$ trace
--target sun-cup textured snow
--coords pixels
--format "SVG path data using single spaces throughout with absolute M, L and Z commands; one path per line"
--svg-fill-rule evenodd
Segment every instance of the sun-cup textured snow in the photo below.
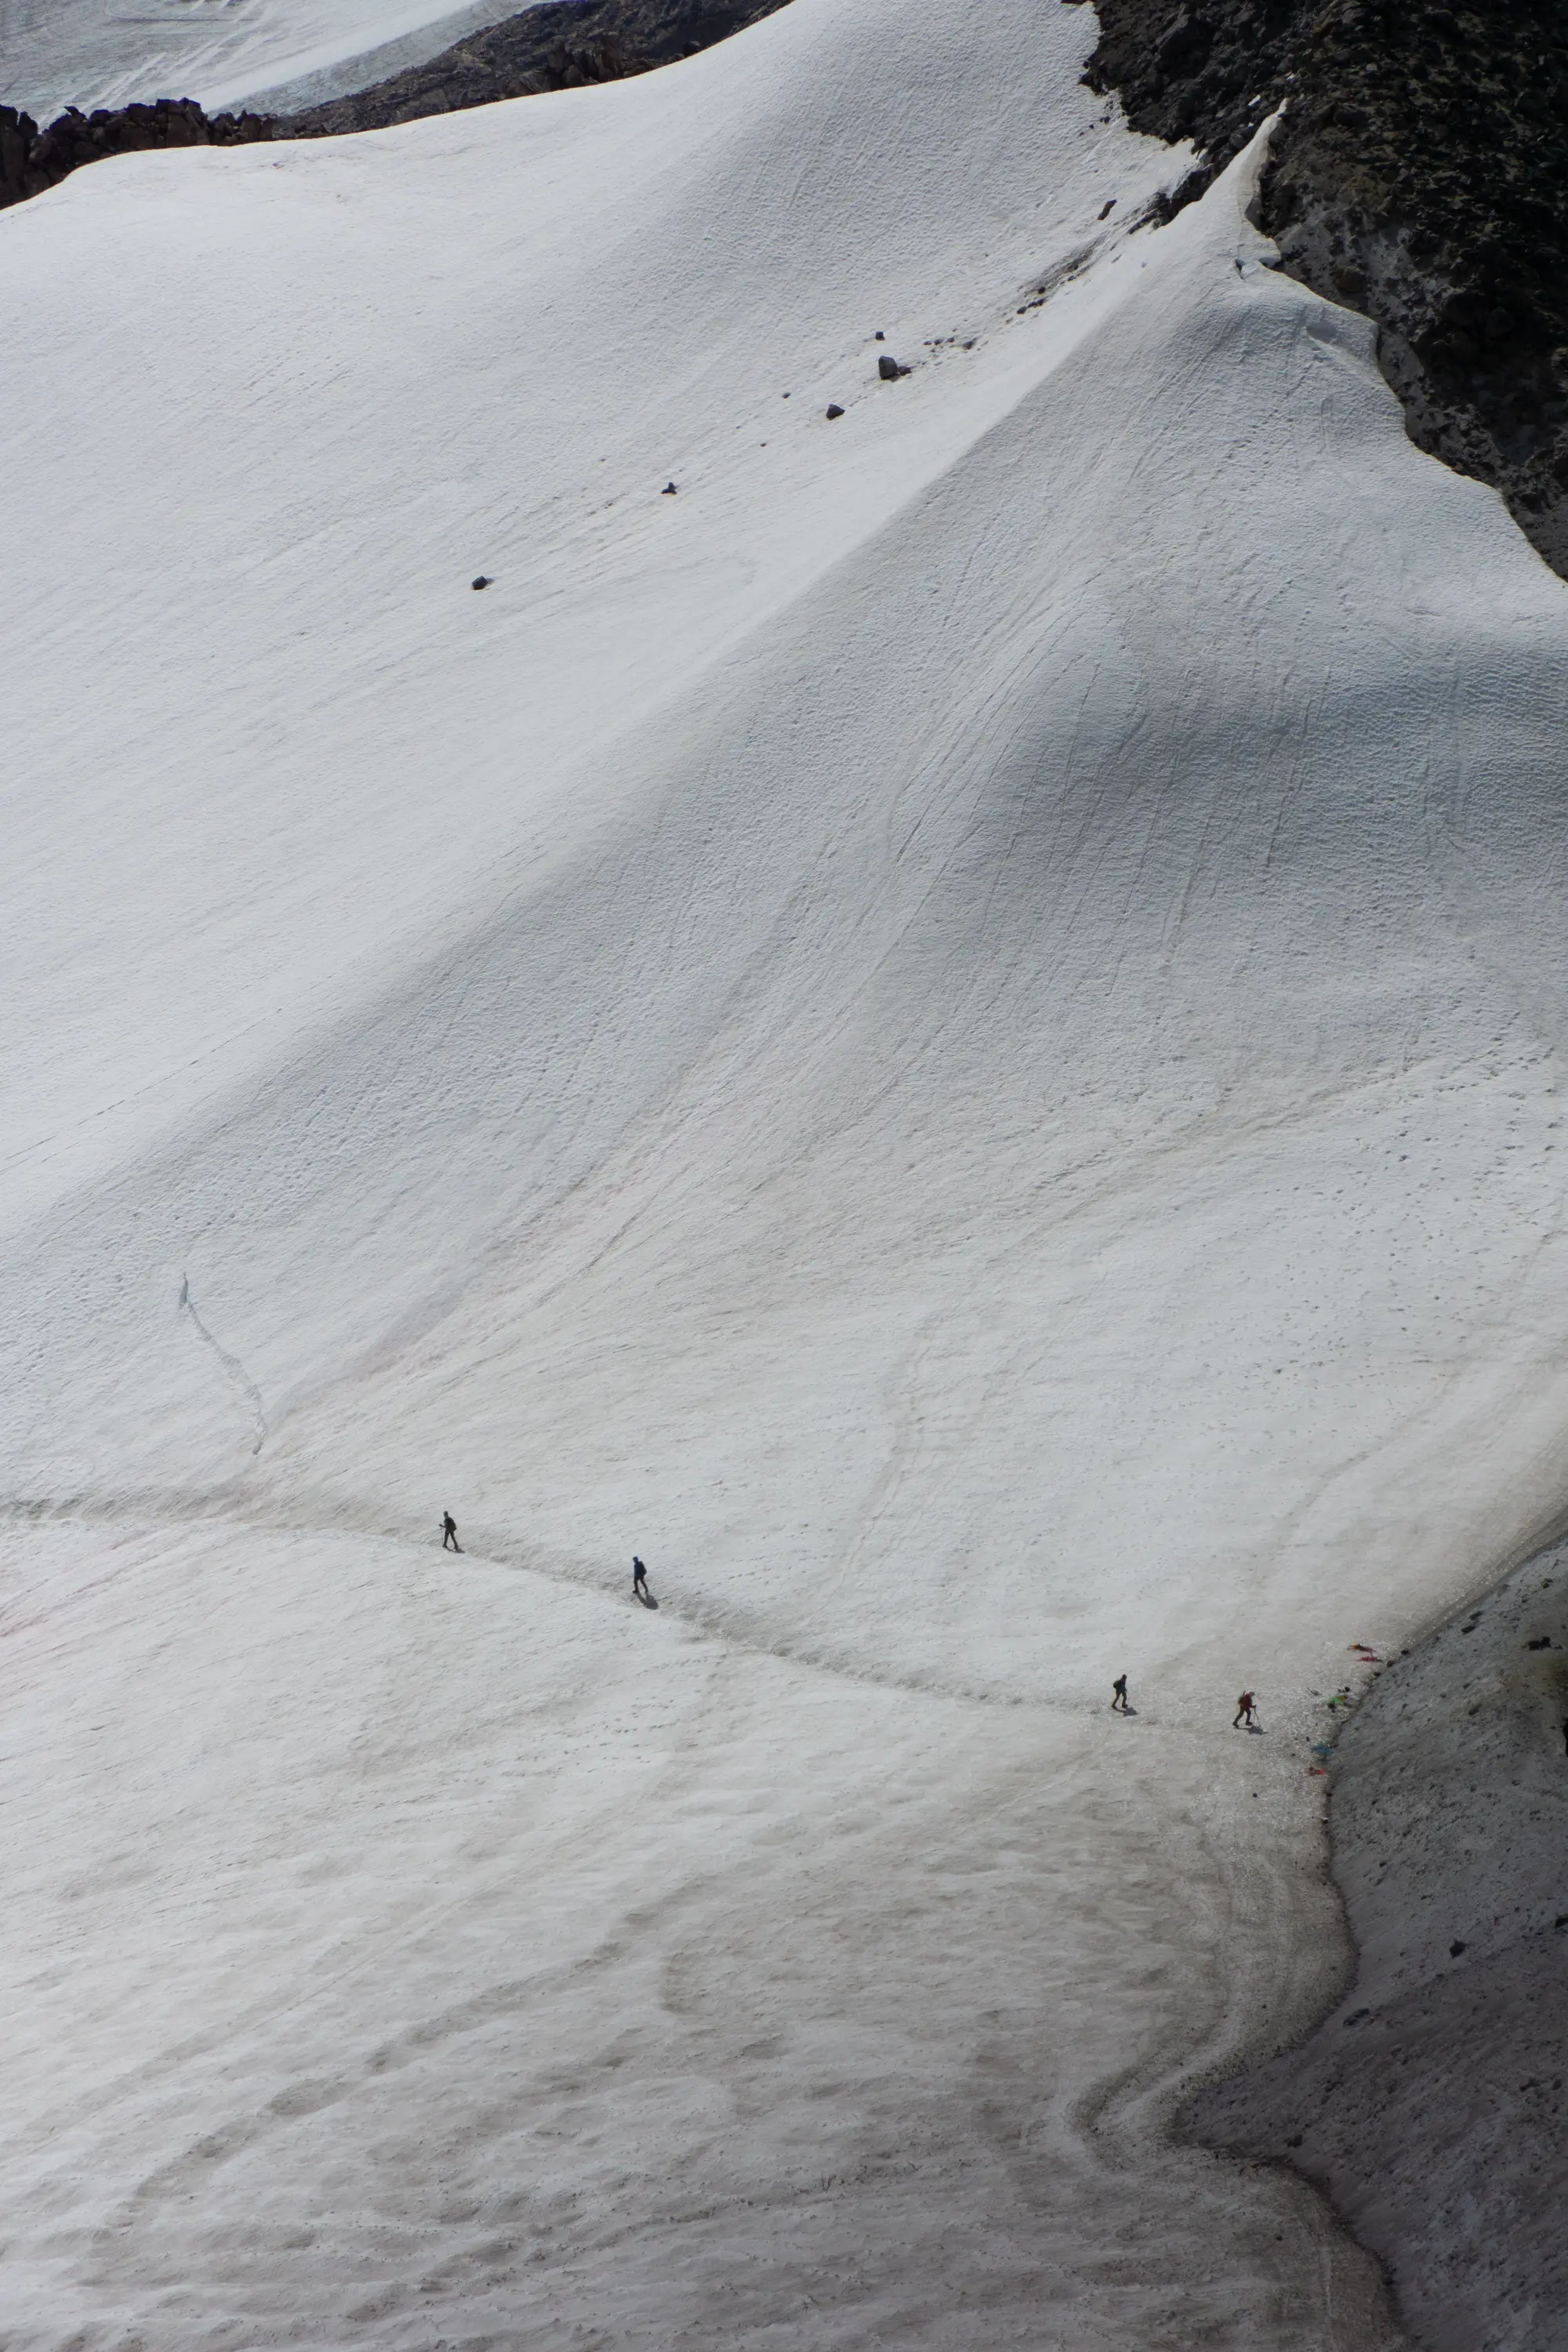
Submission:
M 1568 601 L 1489 494 L 1415 453 L 1354 320 L 1268 271 L 1235 174 L 1164 232 L 1123 226 L 1184 162 L 1101 120 L 1076 77 L 1093 26 L 1039 0 L 805 0 L 677 71 L 334 144 L 130 159 L 89 171 L 0 223 L 14 537 L 5 921 L 7 1607 L 7 2336 L 18 2345 L 523 2341 L 820 2346 L 1358 2346 L 1387 2340 L 1372 2283 L 1298 2189 L 1164 2148 L 1162 2122 L 1194 2072 L 1302 2016 L 1339 1965 L 1292 1711 L 1353 1640 L 1388 1641 L 1469 1583 L 1555 1500 L 1568 1265 L 1560 1234 L 1561 707 Z M 1266 1741 L 1225 1727 L 1244 1681 L 1265 1696 Z M 1095 1713 L 1127 1666 L 1138 1719 Z M 631 1611 L 634 1546 L 663 1607 Z M 470 1549 L 435 1549 L 444 1504 Z

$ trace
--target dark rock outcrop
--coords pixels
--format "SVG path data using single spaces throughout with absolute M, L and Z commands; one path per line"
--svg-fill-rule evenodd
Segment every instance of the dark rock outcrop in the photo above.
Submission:
M 717 43 L 773 12 L 785 0 L 546 0 L 544 4 L 471 36 L 425 63 L 358 92 L 283 119 L 279 136 L 319 136 L 381 127 L 506 99 L 616 79 L 677 61 Z
M 246 144 L 273 137 L 276 127 L 266 118 L 247 113 L 210 117 L 192 100 L 163 100 L 85 114 L 70 108 L 42 131 L 29 115 L 0 105 L 0 206 L 8 205 L 53 187 L 82 165 L 115 154 L 155 149 Z
M 1205 162 L 1181 194 L 1193 195 L 1235 154 L 1271 108 L 1289 101 L 1260 187 L 1258 224 L 1279 242 L 1285 268 L 1326 298 L 1368 313 L 1377 324 L 1380 366 L 1403 404 L 1411 438 L 1453 467 L 1495 485 L 1545 561 L 1568 578 L 1568 8 L 1552 0 L 1097 0 L 1102 34 L 1085 77 L 1094 89 L 1117 93 L 1135 128 L 1166 139 L 1191 138 Z

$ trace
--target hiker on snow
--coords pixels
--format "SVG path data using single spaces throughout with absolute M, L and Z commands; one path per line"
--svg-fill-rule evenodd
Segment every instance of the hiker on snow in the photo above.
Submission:
M 443 1538 L 443 1548 L 460 1553 L 461 1548 L 457 1539 L 457 1529 L 456 1523 L 449 1511 L 444 1511 L 442 1519 Z
M 640 1559 L 634 1555 L 633 1565 L 633 1585 L 634 1596 L 645 1599 L 648 1597 L 646 1578 L 646 1569 Z
M 1237 1712 L 1233 1721 L 1233 1727 L 1238 1727 L 1244 1721 L 1249 1729 L 1254 1727 L 1254 1717 L 1255 1707 L 1254 1694 L 1245 1690 L 1240 1696 L 1237 1704 Z
M 1110 1711 L 1131 1712 L 1128 1701 L 1127 1675 L 1123 1673 L 1113 1681 L 1113 1696 Z

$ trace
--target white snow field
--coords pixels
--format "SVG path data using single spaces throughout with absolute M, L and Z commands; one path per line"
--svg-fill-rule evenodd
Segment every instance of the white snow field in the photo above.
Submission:
M 1397 2340 L 1371 2270 L 1297 2184 L 1175 2147 L 1167 2127 L 1186 2085 L 1306 2020 L 1343 1965 L 1305 1738 L 1354 1640 L 1393 1645 L 1514 1557 L 1561 1509 L 1566 1464 L 1563 731 L 1568 601 L 1489 492 L 1417 455 L 1371 361 L 1368 327 L 1274 273 L 1243 211 L 1257 150 L 1166 229 L 1131 225 L 1188 159 L 1133 137 L 1079 84 L 1091 16 L 1039 0 L 803 0 L 670 71 L 338 142 L 118 160 L 0 219 L 7 510 L 3 1269 L 5 2050 L 0 2334 L 14 2351 L 445 2346 L 1355 2352 Z M 1228 1727 L 1243 1684 L 1260 1694 L 1263 1738 Z M 631 1601 L 635 1548 L 660 1608 Z
M 194 96 L 214 108 L 245 103 L 278 85 L 309 84 L 311 97 L 355 86 L 428 57 L 462 33 L 518 12 L 529 0 L 0 0 L 0 100 L 48 120 L 69 103 L 87 109 L 170 96 Z

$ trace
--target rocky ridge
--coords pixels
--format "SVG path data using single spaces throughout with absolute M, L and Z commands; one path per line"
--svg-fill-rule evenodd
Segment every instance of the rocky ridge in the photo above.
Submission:
M 1377 324 L 1379 365 L 1402 403 L 1412 440 L 1458 470 L 1495 485 L 1543 559 L 1568 578 L 1568 10 L 1549 0 L 1097 0 L 1101 34 L 1085 77 L 1094 89 L 1117 94 L 1135 128 L 1168 140 L 1190 138 L 1202 157 L 1185 193 L 1197 194 L 1275 107 L 1285 106 L 1257 200 L 1257 224 L 1278 241 L 1285 269 L 1327 299 L 1367 313 Z
M 543 4 L 467 37 L 425 63 L 357 92 L 279 120 L 273 135 L 293 137 L 331 135 L 388 125 L 525 95 L 620 79 L 674 62 L 713 45 L 773 12 L 785 0 L 545 0 Z
M 773 12 L 785 0 L 545 0 L 369 89 L 291 115 L 208 114 L 192 99 L 172 99 L 85 113 L 73 107 L 43 130 L 24 111 L 0 105 L 0 208 L 45 192 L 85 163 L 120 153 L 173 147 L 238 145 L 273 140 L 326 136 L 389 125 L 517 97 L 611 80 L 654 69 L 707 47 Z
M 27 113 L 0 105 L 0 208 L 45 193 L 82 165 L 116 154 L 157 149 L 249 143 L 276 136 L 273 121 L 253 114 L 208 116 L 193 100 L 162 100 L 86 114 L 72 107 L 42 131 Z

